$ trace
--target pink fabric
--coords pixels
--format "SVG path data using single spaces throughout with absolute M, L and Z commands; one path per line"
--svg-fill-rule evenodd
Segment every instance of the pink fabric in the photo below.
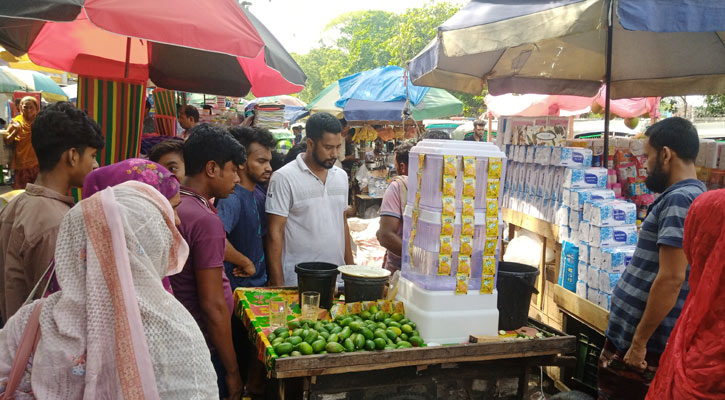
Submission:
M 180 189 L 180 185 L 177 178 L 165 168 L 159 164 L 151 161 L 136 158 L 132 158 L 116 163 L 96 169 L 87 175 L 84 181 L 82 193 L 84 199 L 90 197 L 96 193 L 108 187 L 114 186 L 127 181 L 137 181 L 145 183 L 155 188 L 169 200 L 178 194 Z
M 725 344 L 723 340 L 725 307 L 725 235 L 725 189 L 707 192 L 697 197 L 690 207 L 685 223 L 683 246 L 690 268 L 689 282 L 690 291 L 660 361 L 660 366 L 647 394 L 647 400 L 712 399 L 725 399 Z
M 496 117 L 503 116 L 520 116 L 527 117 L 550 116 L 568 116 L 577 115 L 589 112 L 594 101 L 604 108 L 605 102 L 605 95 L 603 87 L 595 97 L 529 94 L 521 95 L 508 94 L 496 96 L 487 95 L 485 101 L 489 111 Z M 659 110 L 660 97 L 645 97 L 639 98 L 611 100 L 611 112 L 623 118 L 637 117 L 647 113 L 654 117 L 659 117 Z
M 110 233 L 110 242 L 112 246 L 112 252 L 106 261 L 110 264 L 115 266 L 116 271 L 104 272 L 113 297 L 120 296 L 123 300 L 117 303 L 113 302 L 115 316 L 123 315 L 127 318 L 116 318 L 115 323 L 125 325 L 127 329 L 115 329 L 117 358 L 123 359 L 119 356 L 133 357 L 136 363 L 136 375 L 131 377 L 125 383 L 123 378 L 124 394 L 141 389 L 145 399 L 160 399 L 155 383 L 155 377 L 143 328 L 134 284 L 130 268 L 127 267 L 130 263 L 120 212 L 113 191 L 105 188 L 101 193 L 100 198 L 96 201 L 101 203 L 105 216 L 103 229 Z M 96 236 L 89 228 L 90 238 L 95 247 L 101 238 Z M 127 369 L 129 365 L 119 365 L 119 373 Z M 140 387 L 135 385 L 137 381 L 141 383 Z M 95 252 L 100 255 L 98 248 Z

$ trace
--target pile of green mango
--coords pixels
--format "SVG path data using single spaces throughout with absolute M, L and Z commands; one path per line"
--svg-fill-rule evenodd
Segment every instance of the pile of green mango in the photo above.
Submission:
M 424 346 L 424 342 L 416 328 L 416 324 L 399 313 L 389 314 L 378 310 L 377 306 L 372 306 L 366 310 L 354 315 L 339 315 L 332 321 L 293 320 L 288 322 L 287 327 L 280 327 L 267 336 L 273 347 L 274 352 L 280 357 L 289 357 L 319 354 L 365 351 L 389 350 Z

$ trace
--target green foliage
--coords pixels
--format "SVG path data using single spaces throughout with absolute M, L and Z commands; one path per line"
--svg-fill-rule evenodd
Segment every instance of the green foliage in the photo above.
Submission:
M 725 95 L 708 95 L 705 99 L 705 116 L 725 116 Z
M 326 28 L 327 33 L 336 39 L 329 45 L 322 44 L 304 55 L 293 54 L 294 58 L 308 76 L 306 87 L 298 96 L 305 102 L 309 102 L 328 85 L 345 76 L 387 65 L 397 65 L 403 67 L 429 43 L 436 35 L 438 26 L 458 11 L 460 5 L 449 2 L 427 3 L 421 8 L 412 8 L 401 14 L 397 14 L 378 10 L 369 10 L 346 13 L 329 22 Z M 482 112 L 484 91 L 480 97 L 459 93 L 452 93 L 464 103 L 464 115 L 469 116 L 477 116 Z

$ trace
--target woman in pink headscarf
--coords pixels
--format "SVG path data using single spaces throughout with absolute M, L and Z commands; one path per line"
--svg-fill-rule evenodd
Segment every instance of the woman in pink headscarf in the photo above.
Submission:
M 0 395 L 4 392 L 11 365 L 31 313 L 38 302 L 43 301 L 39 319 L 40 340 L 15 393 L 15 398 L 62 399 L 177 399 L 218 399 L 216 377 L 205 341 L 194 318 L 161 284 L 161 277 L 180 271 L 188 255 L 188 247 L 175 226 L 173 209 L 167 199 L 151 186 L 133 181 L 105 189 L 82 201 L 68 212 L 61 224 L 56 249 L 56 275 L 63 290 L 21 308 L 0 331 Z
M 690 291 L 660 361 L 658 371 L 649 389 L 646 400 L 725 399 L 725 341 L 722 336 L 725 331 L 725 250 L 725 190 L 708 191 L 700 196 L 690 206 L 685 222 L 683 248 L 690 265 L 689 283 Z

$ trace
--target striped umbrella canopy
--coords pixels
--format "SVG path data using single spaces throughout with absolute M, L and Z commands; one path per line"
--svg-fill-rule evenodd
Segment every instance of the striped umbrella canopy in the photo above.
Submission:
M 7 80 L 0 78 L 0 92 L 25 91 L 40 91 L 43 99 L 49 102 L 67 101 L 68 97 L 60 86 L 49 77 L 37 71 L 12 69 L 7 67 L 0 67 L 0 74 L 8 78 Z M 4 87 L 3 82 L 8 82 L 13 80 L 17 86 L 11 90 L 5 90 L 10 88 L 5 86 Z
M 149 79 L 159 87 L 190 92 L 203 92 L 242 97 L 251 90 L 257 97 L 300 92 L 307 78 L 294 60 L 256 17 L 233 0 L 123 0 L 34 0 L 30 1 L 0 1 L 0 45 L 17 57 L 27 53 L 30 60 L 39 65 L 87 76 L 145 84 Z

